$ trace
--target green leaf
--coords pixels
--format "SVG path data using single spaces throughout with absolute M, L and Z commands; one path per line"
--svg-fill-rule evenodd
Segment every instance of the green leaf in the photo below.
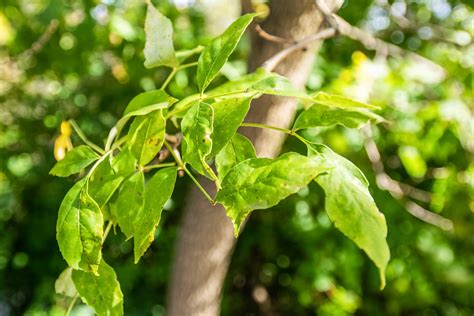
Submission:
M 164 142 L 165 136 L 166 120 L 161 109 L 145 116 L 136 117 L 131 125 L 128 135 L 129 147 L 132 154 L 137 158 L 139 165 L 143 166 L 150 162 L 156 155 L 162 147 Z
M 98 268 L 98 275 L 91 273 L 76 270 L 72 271 L 72 279 L 77 290 L 82 300 L 94 309 L 98 316 L 106 315 L 107 316 L 123 315 L 123 295 L 115 271 L 103 259 Z
M 197 102 L 188 110 L 181 123 L 181 128 L 183 135 L 182 149 L 183 161 L 190 164 L 195 169 L 202 174 L 205 174 L 205 170 L 209 168 L 206 163 L 207 156 L 211 153 L 212 147 L 212 141 L 211 136 L 213 131 L 214 113 L 213 107 L 206 103 L 202 102 Z
M 207 92 L 206 95 L 208 97 L 213 97 L 227 94 L 237 92 L 242 92 L 246 91 L 255 84 L 260 81 L 271 76 L 276 75 L 261 68 L 259 68 L 254 72 L 241 77 L 235 80 L 229 81 Z
M 104 212 L 104 208 L 114 193 L 128 174 L 128 172 L 115 172 L 111 167 L 109 159 L 104 159 L 98 166 L 93 173 L 89 179 L 89 187 L 88 192 L 91 197 L 96 201 L 102 211 Z
M 369 192 L 367 181 L 360 170 L 348 160 L 336 154 L 326 147 L 321 145 L 314 145 L 310 148 L 310 152 L 324 160 L 326 164 L 334 167 L 327 172 L 317 177 L 316 182 L 324 189 L 326 196 L 326 201 L 325 205 L 327 213 L 329 217 L 340 231 L 356 243 L 358 247 L 365 251 L 369 257 L 379 269 L 381 281 L 381 287 L 385 287 L 385 270 L 390 257 L 389 247 L 386 241 L 387 231 L 386 221 L 384 216 L 378 209 L 374 201 Z
M 264 94 L 276 95 L 281 96 L 294 97 L 311 100 L 312 98 L 311 96 L 303 92 L 297 90 L 289 80 L 285 77 L 276 74 L 272 74 L 272 75 L 257 82 L 249 88 L 249 90 Z
M 111 166 L 113 170 L 117 173 L 121 172 L 130 174 L 131 173 L 135 171 L 137 161 L 130 151 L 128 146 L 127 146 L 116 156 L 112 159 Z
M 167 108 L 171 105 L 178 101 L 162 90 L 154 90 L 142 93 L 133 98 L 126 108 L 123 117 L 117 122 L 116 127 L 120 132 L 130 118 L 134 116 L 141 116 L 146 115 L 154 111 Z
M 301 113 L 296 120 L 293 129 L 296 130 L 324 126 L 341 125 L 348 128 L 359 128 L 369 122 L 381 122 L 385 120 L 378 115 L 364 109 L 343 109 L 316 104 Z
M 71 274 L 73 270 L 70 266 L 61 273 L 55 282 L 55 293 L 63 295 L 67 297 L 74 297 L 77 293 L 77 291 L 71 277 Z
M 103 231 L 103 217 L 99 207 L 95 201 L 87 194 L 87 179 L 83 178 L 72 187 L 66 195 L 63 200 L 60 207 L 57 221 L 56 236 L 60 250 L 68 265 L 76 269 L 96 272 L 97 267 L 101 260 L 101 246 Z
M 255 149 L 253 145 L 250 140 L 243 136 L 237 133 L 235 133 L 231 141 L 227 143 L 225 147 L 218 153 L 215 159 L 215 163 L 218 174 L 218 177 L 221 182 L 229 170 L 239 163 L 247 159 L 256 158 L 256 154 Z
M 420 153 L 416 147 L 412 146 L 400 146 L 398 150 L 398 155 L 405 169 L 410 177 L 415 178 L 420 178 L 424 177 L 427 171 L 427 166 L 425 161 Z
M 98 159 L 99 157 L 91 148 L 87 146 L 82 145 L 75 148 L 68 152 L 64 158 L 56 163 L 54 167 L 51 169 L 50 174 L 61 177 L 66 177 L 72 174 L 78 173 L 83 169 Z
M 175 54 L 173 43 L 173 29 L 171 21 L 163 15 L 150 3 L 148 5 L 145 23 L 145 28 L 146 38 L 144 52 L 145 60 L 144 64 L 146 68 L 151 68 L 164 65 L 165 66 L 176 67 L 180 64 Z
M 227 214 L 231 219 L 234 225 L 235 234 L 237 235 L 240 229 L 241 224 L 252 210 L 268 208 L 277 204 L 283 199 L 304 187 L 318 175 L 328 169 L 325 166 L 321 165 L 319 159 L 308 157 L 295 153 L 287 153 L 274 160 L 265 158 L 255 158 L 246 160 L 238 164 L 228 171 L 222 182 L 222 188 L 218 193 L 216 197 L 216 201 L 222 204 L 226 209 Z
M 140 257 L 144 254 L 154 239 L 155 231 L 160 221 L 163 207 L 167 200 L 171 197 L 176 180 L 177 169 L 176 167 L 162 169 L 156 173 L 147 184 L 145 191 L 144 202 L 144 206 L 136 218 L 134 225 L 135 226 L 134 246 L 135 264 L 139 261 Z
M 202 52 L 198 61 L 197 74 L 197 80 L 200 91 L 203 92 L 217 75 L 219 71 L 226 62 L 232 53 L 247 27 L 251 22 L 255 14 L 247 14 L 242 16 L 232 23 L 224 33 L 213 40 Z
M 153 90 L 151 91 L 143 92 L 134 97 L 127 106 L 124 112 L 124 116 L 134 116 L 145 115 L 155 110 L 160 109 L 166 108 L 170 105 L 176 102 L 177 100 L 170 96 L 163 90 Z
M 140 211 L 143 205 L 144 192 L 145 188 L 145 181 L 143 172 L 137 172 L 124 181 L 121 187 L 115 204 L 118 223 L 123 233 L 129 238 L 133 236 L 134 232 L 134 221 L 136 216 Z
M 213 103 L 211 105 L 214 110 L 214 120 L 212 137 L 212 149 L 209 158 L 214 157 L 231 139 L 243 121 L 250 107 L 251 98 L 237 98 L 233 99 L 229 99 Z
M 351 108 L 359 108 L 378 109 L 379 107 L 372 105 L 360 102 L 343 96 L 325 93 L 326 92 L 318 92 L 312 96 L 312 100 L 317 103 L 320 104 L 331 107 L 335 107 L 344 109 Z

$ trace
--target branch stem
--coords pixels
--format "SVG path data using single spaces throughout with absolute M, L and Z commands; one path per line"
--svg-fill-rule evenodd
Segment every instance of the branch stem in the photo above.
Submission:
M 89 146 L 94 150 L 100 154 L 102 155 L 106 152 L 104 150 L 92 142 L 88 139 L 80 128 L 77 124 L 73 119 L 70 119 L 69 122 L 78 136 L 85 144 Z
M 184 64 L 177 67 L 174 67 L 168 76 L 165 81 L 162 85 L 160 89 L 163 90 L 165 89 L 174 77 L 178 71 L 191 67 L 195 66 L 199 63 L 197 62 L 191 62 L 193 63 Z
M 145 171 L 151 170 L 153 169 L 169 167 L 176 166 L 176 163 L 174 162 L 169 162 L 171 163 L 167 163 L 155 164 L 142 167 L 142 170 Z
M 165 142 L 164 143 L 168 150 L 176 161 L 180 169 L 184 170 L 200 190 L 203 194 L 209 201 L 211 204 L 215 204 L 215 202 L 212 198 L 208 193 L 201 185 L 188 169 L 187 169 L 185 165 L 182 161 L 176 154 L 170 144 L 165 140 Z

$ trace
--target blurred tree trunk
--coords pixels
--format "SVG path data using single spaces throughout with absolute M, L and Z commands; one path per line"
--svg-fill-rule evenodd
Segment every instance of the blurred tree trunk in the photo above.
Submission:
M 176 248 L 168 297 L 167 315 L 172 316 L 203 315 L 219 315 L 221 291 L 235 242 L 231 221 L 226 217 L 224 209 L 220 206 L 211 206 L 198 189 L 193 188 L 188 195 Z M 262 24 L 262 28 L 269 33 L 291 40 L 297 40 L 317 32 L 322 24 L 323 18 L 313 0 L 272 0 L 270 17 Z M 293 120 L 297 103 L 295 99 L 266 96 L 254 101 L 246 121 L 267 124 L 287 128 Z M 319 43 L 315 43 L 312 47 L 294 53 L 278 65 L 275 71 L 288 77 L 297 88 L 303 88 L 312 66 Z M 272 157 L 277 156 L 286 135 L 273 131 L 246 128 L 242 130 L 254 143 L 259 156 Z M 283 45 L 268 41 L 252 33 L 252 50 L 249 61 L 249 70 L 254 70 L 266 60 L 282 49 Z M 213 184 L 208 182 L 201 177 L 200 181 L 205 183 L 205 188 L 209 191 L 213 191 Z M 339 0 L 328 0 L 330 7 L 338 7 Z M 244 1 L 244 11 L 250 2 Z

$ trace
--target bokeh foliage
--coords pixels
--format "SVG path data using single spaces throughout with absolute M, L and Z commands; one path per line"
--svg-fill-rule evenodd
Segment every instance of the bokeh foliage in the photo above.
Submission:
M 471 315 L 474 311 L 474 255 L 474 220 L 473 108 L 474 100 L 474 12 L 468 1 L 420 0 L 416 1 L 347 1 L 339 13 L 349 21 L 366 28 L 387 41 L 428 57 L 443 67 L 442 71 L 407 57 L 392 58 L 366 50 L 361 44 L 342 37 L 330 40 L 324 44 L 307 84 L 308 91 L 326 90 L 366 100 L 383 107 L 383 116 L 393 123 L 374 127 L 373 132 L 387 173 L 394 179 L 432 193 L 432 200 L 421 205 L 454 221 L 454 231 L 446 231 L 421 221 L 406 212 L 403 202 L 378 189 L 363 144 L 363 132 L 340 127 L 308 131 L 306 136 L 324 142 L 359 166 L 368 176 L 377 204 L 387 218 L 392 258 L 387 271 L 387 288 L 379 292 L 377 273 L 365 255 L 333 227 L 323 210 L 323 192 L 315 183 L 273 209 L 254 213 L 238 241 L 226 282 L 222 308 L 225 315 L 271 313 L 304 315 L 393 314 Z M 74 118 L 92 141 L 100 144 L 131 98 L 142 91 L 154 89 L 165 80 L 167 69 L 147 70 L 143 65 L 145 5 L 137 1 L 6 1 L 0 5 L 0 290 L 0 314 L 61 314 L 65 300 L 54 292 L 54 280 L 66 266 L 57 249 L 54 229 L 60 201 L 74 180 L 53 178 L 47 174 L 54 163 L 53 146 L 62 119 Z M 125 313 L 130 315 L 163 314 L 174 242 L 188 183 L 182 180 L 177 183 L 173 200 L 167 204 L 154 244 L 139 266 L 133 264 L 131 243 L 114 236 L 107 241 L 104 255 L 116 269 L 125 297 Z M 157 7 L 174 22 L 176 49 L 191 48 L 206 41 L 206 2 L 174 1 L 177 6 L 160 0 Z M 197 92 L 195 69 L 181 71 L 169 86 L 170 93 L 178 97 Z M 244 42 L 224 72 L 228 79 L 244 71 L 249 49 Z M 39 39 L 53 19 L 58 21 L 58 28 L 38 51 L 32 44 Z M 285 146 L 286 150 L 302 149 L 290 139 Z M 88 309 L 80 307 L 76 311 L 88 314 Z M 73 135 L 73 144 L 81 142 Z

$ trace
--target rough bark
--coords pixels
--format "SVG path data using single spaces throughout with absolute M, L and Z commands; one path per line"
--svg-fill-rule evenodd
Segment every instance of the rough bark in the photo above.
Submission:
M 204 315 L 219 315 L 221 291 L 235 242 L 232 225 L 221 206 L 211 206 L 197 189 L 193 187 L 187 198 L 173 265 L 173 271 L 168 296 L 167 314 L 171 316 Z M 321 26 L 323 18 L 313 0 L 271 0 L 271 16 L 262 25 L 263 29 L 272 34 L 289 39 L 298 40 L 316 32 Z M 297 103 L 294 99 L 278 97 L 262 97 L 252 103 L 247 121 L 283 127 L 288 127 L 293 120 Z M 296 87 L 303 88 L 310 71 L 318 44 L 294 53 L 277 67 L 275 71 L 288 77 Z M 259 156 L 274 157 L 279 151 L 286 135 L 273 131 L 246 128 L 242 130 L 254 143 Z M 253 34 L 249 69 L 254 70 L 270 57 L 282 49 L 281 45 L 267 41 Z M 206 189 L 212 190 L 213 184 L 205 183 Z M 338 0 L 329 0 L 334 8 Z M 205 181 L 202 177 L 200 181 Z

